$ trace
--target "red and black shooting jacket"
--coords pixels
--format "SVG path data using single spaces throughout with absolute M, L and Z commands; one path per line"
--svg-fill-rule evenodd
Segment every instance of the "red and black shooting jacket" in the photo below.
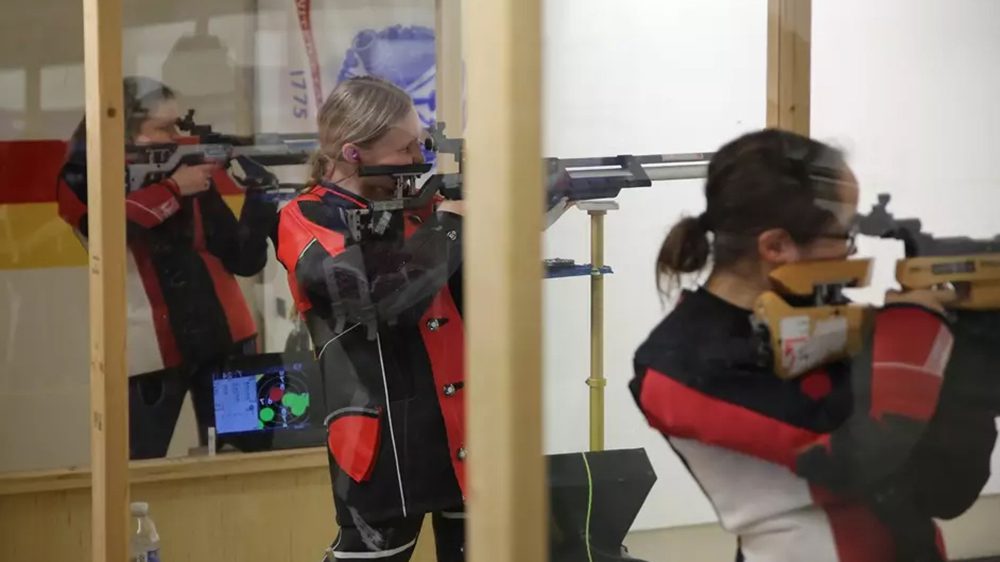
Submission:
M 215 186 L 220 181 L 231 181 L 224 171 L 216 173 L 211 189 L 196 195 L 183 197 L 171 179 L 150 184 L 126 194 L 127 244 L 126 280 L 128 345 L 127 352 L 129 374 L 134 375 L 218 360 L 234 349 L 236 344 L 256 336 L 256 326 L 235 275 L 251 276 L 263 270 L 267 257 L 267 240 L 276 222 L 276 205 L 266 199 L 247 194 L 238 220 Z M 85 244 L 88 234 L 87 183 L 86 156 L 83 147 L 72 148 L 57 180 L 57 197 L 59 213 Z
M 367 208 L 370 202 L 334 184 L 322 184 L 305 191 L 281 210 L 277 235 L 278 258 L 286 268 L 291 292 L 310 332 L 326 386 L 328 442 L 331 476 L 339 520 L 350 510 L 369 522 L 462 507 L 464 482 L 464 333 L 461 309 L 462 217 L 437 211 L 432 206 L 413 212 L 385 212 L 368 218 L 381 227 L 357 237 L 350 226 L 353 213 Z
M 710 500 L 723 527 L 739 536 L 738 560 L 776 562 L 780 561 L 841 562 L 945 559 L 939 533 L 931 518 L 953 518 L 973 504 L 989 477 L 989 460 L 997 436 L 992 411 L 968 400 L 969 388 L 991 378 L 954 370 L 950 357 L 965 345 L 939 315 L 915 306 L 889 306 L 878 312 L 867 348 L 853 360 L 828 365 L 792 380 L 780 380 L 763 361 L 748 312 L 702 290 L 684 293 L 678 305 L 655 329 L 636 352 L 631 391 L 650 425 L 662 433 Z M 978 371 L 991 369 L 990 365 L 976 364 Z

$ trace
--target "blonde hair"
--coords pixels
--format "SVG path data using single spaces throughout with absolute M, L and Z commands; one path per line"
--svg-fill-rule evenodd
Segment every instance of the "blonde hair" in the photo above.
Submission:
M 327 170 L 327 162 L 339 159 L 344 145 L 348 143 L 364 146 L 377 142 L 398 122 L 407 116 L 413 107 L 411 98 L 402 90 L 388 81 L 372 76 L 350 78 L 339 84 L 325 101 L 318 114 L 319 148 L 310 160 L 310 186 L 321 182 Z

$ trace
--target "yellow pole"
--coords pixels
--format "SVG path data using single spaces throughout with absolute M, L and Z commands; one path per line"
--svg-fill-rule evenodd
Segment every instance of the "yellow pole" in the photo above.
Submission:
M 587 381 L 590 391 L 590 451 L 603 451 L 605 446 L 605 410 L 604 401 L 606 382 L 603 369 L 604 357 L 604 275 L 602 271 L 604 265 L 604 219 L 608 211 L 618 209 L 618 204 L 612 201 L 592 201 L 577 203 L 578 207 L 587 212 L 591 219 L 591 293 L 590 314 L 591 318 L 590 367 L 590 376 Z
M 590 388 L 590 450 L 601 452 L 604 448 L 604 396 L 606 381 L 603 371 L 604 309 L 604 281 L 601 269 L 604 264 L 603 240 L 604 234 L 604 218 L 607 211 L 599 210 L 587 211 L 591 218 L 591 258 L 592 264 L 591 285 L 591 376 L 587 383 Z

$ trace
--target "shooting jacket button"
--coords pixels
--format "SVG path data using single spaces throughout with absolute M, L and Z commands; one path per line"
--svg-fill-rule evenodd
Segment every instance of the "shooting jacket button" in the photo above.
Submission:
M 450 240 L 455 241 L 457 240 L 457 233 L 455 230 L 452 230 L 448 231 L 447 236 Z
M 460 447 L 457 452 L 456 454 L 456 458 L 460 461 L 462 461 L 466 460 L 467 456 L 467 452 L 465 448 L 464 447 Z
M 464 382 L 460 381 L 458 382 L 452 383 L 445 385 L 442 389 L 443 394 L 449 397 L 453 396 L 460 390 L 464 387 Z
M 427 320 L 426 325 L 428 329 L 432 332 L 436 332 L 449 321 L 447 318 L 432 318 Z

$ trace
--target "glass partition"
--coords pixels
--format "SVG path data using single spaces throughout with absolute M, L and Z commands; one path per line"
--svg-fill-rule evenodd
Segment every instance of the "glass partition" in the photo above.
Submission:
M 627 3 L 628 7 L 598 2 L 545 2 L 544 151 L 555 166 L 566 167 L 571 205 L 542 235 L 548 275 L 544 282 L 545 436 L 553 509 L 552 560 L 668 560 L 669 539 L 655 531 L 669 527 L 697 525 L 715 520 L 713 509 L 661 435 L 651 430 L 630 391 L 636 349 L 677 301 L 677 294 L 660 295 L 656 281 L 656 259 L 669 228 L 683 216 L 696 216 L 705 209 L 703 189 L 709 158 L 725 141 L 765 125 L 767 41 L 766 10 L 763 2 Z
M 33 6 L 11 5 L 5 11 L 0 70 L 0 278 L 0 385 L 12 422 L 0 428 L 0 471 L 18 471 L 85 464 L 89 458 L 88 293 L 85 249 L 60 217 L 56 178 L 67 151 L 66 141 L 77 126 L 83 106 L 82 30 L 78 3 L 69 3 L 66 19 L 46 17 L 61 6 L 55 1 Z
M 965 529 L 982 524 L 995 513 L 996 427 L 1000 388 L 994 377 L 996 220 L 990 215 L 996 138 L 990 69 L 996 53 L 987 23 L 996 10 L 985 3 L 891 3 L 875 7 L 863 2 L 722 2 L 636 6 L 546 3 L 545 152 L 566 164 L 565 185 L 591 190 L 543 234 L 551 279 L 545 281 L 545 431 L 553 509 L 553 559 L 648 560 L 718 558 L 794 560 L 862 555 L 874 559 L 951 559 L 996 554 L 1000 545 L 966 539 Z M 705 541 L 693 546 L 686 540 L 694 524 Z M 599 193 L 609 182 L 621 191 Z
M 124 3 L 123 50 L 127 239 L 126 291 L 130 456 L 133 461 L 178 460 L 175 470 L 226 458 L 223 467 L 259 462 L 251 453 L 284 454 L 313 448 L 329 462 L 323 536 L 309 535 L 308 556 L 353 555 L 412 550 L 426 513 L 432 513 L 440 550 L 453 556 L 463 548 L 463 418 L 461 323 L 461 204 L 427 190 L 424 198 L 393 208 L 434 173 L 441 153 L 454 162 L 461 130 L 460 54 L 450 53 L 458 86 L 447 101 L 438 95 L 436 2 L 428 0 L 297 2 L 226 0 L 206 2 Z M 0 430 L 0 471 L 67 468 L 89 464 L 87 188 L 82 27 L 79 3 L 53 0 L 45 8 L 13 7 L 5 21 L 5 60 L 0 66 L 0 268 L 2 272 L 0 386 L 19 421 Z M 133 486 L 133 501 L 148 500 L 163 533 L 164 554 L 200 551 L 197 513 L 177 518 L 180 503 Z M 299 538 L 320 526 L 290 519 L 269 523 L 277 533 Z M 459 108 L 447 129 L 438 117 L 444 103 Z M 315 513 L 317 509 L 280 504 L 277 513 Z M 417 557 L 435 550 L 430 526 Z M 459 48 L 457 27 L 449 45 Z M 363 533 L 380 528 L 377 540 Z
M 127 8 L 125 73 L 142 79 L 154 105 L 142 109 L 147 120 L 166 110 L 167 138 L 134 136 L 128 148 L 130 195 L 171 209 L 129 243 L 150 245 L 147 273 L 160 282 L 162 300 L 145 291 L 149 301 L 165 303 L 168 325 L 153 324 L 151 334 L 172 336 L 176 362 L 130 371 L 132 442 L 146 456 L 161 456 L 164 446 L 155 439 L 175 424 L 171 453 L 221 455 L 322 447 L 329 464 L 329 536 L 314 545 L 316 557 L 365 557 L 412 552 L 426 513 L 435 513 L 420 551 L 460 552 L 463 542 L 464 511 L 460 477 L 465 454 L 461 437 L 461 349 L 450 346 L 461 334 L 461 287 L 460 204 L 425 199 L 402 205 L 434 170 L 437 126 L 435 2 L 403 0 L 370 4 L 346 2 L 222 2 L 148 10 L 136 4 Z M 187 428 L 173 419 L 185 392 L 194 406 Z

